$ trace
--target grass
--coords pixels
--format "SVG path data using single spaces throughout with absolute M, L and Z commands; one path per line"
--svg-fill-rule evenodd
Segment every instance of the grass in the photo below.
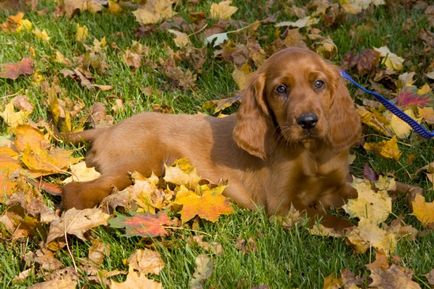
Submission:
M 109 69 L 106 74 L 96 74 L 96 83 L 113 85 L 113 90 L 106 92 L 97 92 L 84 89 L 76 81 L 58 76 L 65 96 L 76 102 L 83 102 L 87 108 L 97 101 L 103 102 L 107 107 L 112 107 L 114 98 L 121 97 L 125 102 L 125 112 L 112 114 L 117 121 L 138 112 L 151 110 L 154 104 L 168 105 L 176 112 L 194 113 L 202 111 L 201 105 L 207 100 L 231 96 L 237 90 L 231 75 L 233 66 L 212 57 L 214 51 L 209 47 L 204 72 L 198 77 L 196 90 L 185 91 L 172 87 L 160 71 L 165 68 L 140 67 L 135 73 L 125 65 L 120 55 L 136 40 L 134 32 L 138 25 L 131 13 L 112 15 L 106 12 L 97 14 L 83 13 L 71 19 L 40 16 L 32 11 L 25 15 L 37 28 L 46 30 L 51 38 L 49 43 L 36 39 L 32 33 L 0 33 L 0 63 L 15 62 L 35 51 L 36 71 L 49 80 L 64 67 L 53 62 L 53 55 L 57 49 L 70 59 L 84 53 L 84 46 L 75 41 L 75 24 L 85 25 L 89 28 L 90 36 L 86 43 L 91 46 L 92 39 L 106 37 L 109 47 L 106 52 Z M 200 221 L 200 230 L 204 232 L 207 241 L 217 241 L 223 246 L 222 255 L 211 255 L 215 265 L 212 275 L 206 282 L 205 288 L 252 288 L 265 284 L 271 288 L 322 288 L 324 278 L 331 274 L 338 275 L 346 267 L 361 277 L 370 275 L 365 265 L 376 258 L 373 250 L 359 256 L 341 239 L 324 238 L 311 235 L 302 224 L 286 230 L 280 223 L 268 218 L 261 210 L 254 212 L 238 209 L 235 214 L 224 217 L 215 224 Z M 416 33 L 404 33 L 402 24 L 410 17 L 414 23 L 413 30 L 417 31 L 428 24 L 422 9 L 390 9 L 380 7 L 375 9 L 370 9 L 357 16 L 350 16 L 337 27 L 318 26 L 323 30 L 323 35 L 329 35 L 338 47 L 338 52 L 332 60 L 339 63 L 347 51 L 387 45 L 394 52 L 405 57 L 407 67 L 414 68 L 419 63 L 428 63 L 433 56 L 423 54 L 423 44 Z M 178 231 L 168 238 L 151 240 L 142 238 L 124 236 L 121 231 L 108 228 L 99 228 L 91 233 L 91 237 L 98 238 L 110 245 L 111 253 L 101 266 L 103 270 L 127 269 L 124 262 L 137 248 L 152 247 L 160 252 L 166 264 L 161 274 L 156 279 L 162 281 L 164 288 L 187 288 L 195 268 L 194 258 L 205 251 L 190 241 L 195 232 L 187 230 Z M 385 160 L 360 148 L 353 149 L 357 158 L 351 169 L 356 176 L 362 176 L 364 163 L 370 164 L 375 171 L 393 175 L 400 181 L 424 187 L 428 200 L 434 199 L 433 187 L 422 174 L 415 175 L 416 170 L 434 160 L 433 141 L 414 138 L 399 147 L 404 151 L 400 161 Z M 5 288 L 26 288 L 43 279 L 33 274 L 22 282 L 12 282 L 13 278 L 25 269 L 36 265 L 26 265 L 22 256 L 38 248 L 38 243 L 45 238 L 46 231 L 42 230 L 41 235 L 19 242 L 0 241 L 0 287 Z M 432 251 L 434 247 L 434 233 L 429 231 L 415 241 L 403 240 L 398 243 L 397 254 L 405 266 L 414 270 L 414 279 L 424 288 L 430 288 L 424 276 L 434 267 Z M 46 95 L 31 77 L 24 77 L 14 81 L 0 79 L 0 100 L 4 105 L 15 93 L 26 94 L 35 106 L 34 119 L 47 119 Z M 170 35 L 162 32 L 156 32 L 137 40 L 150 48 L 151 57 L 156 59 L 165 53 L 163 44 L 173 47 Z M 235 18 L 249 23 L 268 16 L 264 9 L 250 9 L 257 1 L 233 1 L 239 9 Z M 394 202 L 394 214 L 403 214 L 407 222 L 421 229 L 419 224 L 411 215 L 403 195 Z M 70 242 L 75 260 L 86 257 L 90 244 L 71 237 Z M 271 24 L 260 28 L 261 46 L 266 47 L 273 41 L 274 29 Z M 188 11 L 208 11 L 211 1 L 203 1 L 196 7 L 186 9 L 185 1 L 180 1 L 177 7 L 182 15 L 188 15 Z M 254 239 L 255 249 L 244 253 L 237 248 L 238 239 Z M 104 288 L 104 286 L 90 282 L 83 273 L 79 287 L 94 288 Z M 65 250 L 55 254 L 67 266 L 72 266 L 72 260 Z M 270 11 L 277 14 L 279 21 L 296 19 L 281 13 L 277 5 Z M 149 95 L 143 92 L 144 87 L 152 87 L 156 93 Z M 54 4 L 46 2 L 42 5 L 53 11 Z M 0 23 L 9 15 L 0 11 Z M 423 76 L 418 75 L 417 85 L 423 84 Z M 6 132 L 5 124 L 0 123 L 1 131 Z M 117 49 L 109 48 L 112 43 L 116 43 Z M 366 278 L 364 287 L 369 286 Z M 198 44 L 200 39 L 192 39 Z M 367 138 L 381 139 L 376 136 Z M 305 4 L 310 1 L 298 1 Z

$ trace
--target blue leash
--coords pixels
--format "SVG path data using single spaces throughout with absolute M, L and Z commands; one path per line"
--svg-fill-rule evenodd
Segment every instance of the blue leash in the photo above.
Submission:
M 384 106 L 394 114 L 407 123 L 411 127 L 419 134 L 423 137 L 429 139 L 434 137 L 434 131 L 431 132 L 417 122 L 408 115 L 401 110 L 394 104 L 383 96 L 376 92 L 371 90 L 367 89 L 354 80 L 347 72 L 341 70 L 340 73 L 342 77 L 366 93 L 373 95 L 377 100 L 381 102 Z

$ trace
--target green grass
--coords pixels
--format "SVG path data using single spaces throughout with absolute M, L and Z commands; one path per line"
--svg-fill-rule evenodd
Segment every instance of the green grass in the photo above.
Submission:
M 37 40 L 32 33 L 0 33 L 0 63 L 15 62 L 35 51 L 36 70 L 49 80 L 57 75 L 65 97 L 86 104 L 85 112 L 95 101 L 102 101 L 109 109 L 113 104 L 113 98 L 123 98 L 127 109 L 121 113 L 111 113 L 117 121 L 138 112 L 151 110 L 154 104 L 168 105 L 176 112 L 201 112 L 203 103 L 207 100 L 227 97 L 234 94 L 236 87 L 231 75 L 234 66 L 212 57 L 214 50 L 208 47 L 206 68 L 198 77 L 196 89 L 183 91 L 172 86 L 162 73 L 165 67 L 153 68 L 144 66 L 133 72 L 125 64 L 120 56 L 135 40 L 150 48 L 150 57 L 154 60 L 165 53 L 163 45 L 174 47 L 170 34 L 158 31 L 136 40 L 134 31 L 139 26 L 130 12 L 112 16 L 106 12 L 97 14 L 83 13 L 71 19 L 40 16 L 33 11 L 24 16 L 31 21 L 35 27 L 46 30 L 51 38 L 49 43 Z M 200 228 L 208 241 L 217 241 L 223 246 L 222 255 L 211 255 L 214 262 L 214 269 L 204 288 L 252 288 L 263 284 L 273 288 L 322 288 L 324 277 L 333 274 L 339 275 L 342 269 L 347 268 L 358 275 L 366 277 L 370 274 L 365 265 L 376 258 L 373 250 L 359 256 L 342 239 L 324 238 L 311 235 L 303 224 L 286 230 L 279 222 L 271 220 L 261 211 L 254 212 L 238 209 L 235 214 L 221 218 L 216 224 L 200 221 Z M 414 21 L 413 31 L 417 31 L 428 24 L 422 10 L 412 9 L 390 9 L 381 7 L 368 10 L 357 16 L 348 16 L 345 21 L 335 27 L 317 26 L 324 31 L 321 35 L 329 35 L 338 47 L 338 53 L 331 60 L 339 64 L 346 52 L 387 45 L 390 50 L 406 58 L 405 71 L 416 70 L 417 86 L 426 81 L 417 64 L 428 65 L 434 56 L 423 53 L 423 44 L 416 33 L 404 33 L 402 26 L 409 17 Z M 103 270 L 127 269 L 124 262 L 137 248 L 152 247 L 160 252 L 166 264 L 164 270 L 156 279 L 162 281 L 164 288 L 187 288 L 195 268 L 194 258 L 205 251 L 189 240 L 197 233 L 189 230 L 178 230 L 169 238 L 152 240 L 141 238 L 124 236 L 122 231 L 108 228 L 99 228 L 91 233 L 92 237 L 98 238 L 110 245 L 111 253 L 102 266 Z M 354 148 L 357 158 L 351 169 L 356 176 L 362 176 L 364 163 L 368 163 L 377 172 L 394 175 L 397 180 L 423 187 L 429 200 L 434 199 L 432 187 L 423 174 L 415 175 L 416 170 L 434 160 L 433 141 L 414 138 L 400 146 L 404 153 L 400 161 L 385 160 L 360 148 Z M 85 52 L 84 45 L 75 41 L 75 24 L 86 25 L 89 29 L 89 37 L 85 44 L 91 45 L 94 38 L 106 37 L 108 45 L 106 52 L 108 67 L 106 74 L 96 74 L 95 83 L 113 85 L 113 89 L 106 92 L 91 91 L 81 87 L 77 82 L 60 75 L 59 70 L 64 67 L 51 61 L 57 49 L 70 59 Z M 12 283 L 13 278 L 22 271 L 36 265 L 26 265 L 22 255 L 38 249 L 38 243 L 44 240 L 47 228 L 42 228 L 40 234 L 25 241 L 0 240 L 0 288 L 26 288 L 35 283 L 43 281 L 40 276 L 31 275 L 24 282 Z M 434 233 L 429 231 L 414 241 L 404 240 L 399 242 L 396 254 L 401 257 L 402 263 L 414 271 L 414 279 L 424 288 L 429 288 L 424 275 L 434 267 Z M 35 106 L 33 120 L 47 119 L 47 97 L 38 85 L 33 84 L 31 77 L 22 77 L 15 81 L 0 79 L 0 96 L 1 108 L 15 93 L 26 94 Z M 264 9 L 252 9 L 252 5 L 265 1 L 239 1 L 233 3 L 240 8 L 234 18 L 248 23 L 268 17 Z M 400 196 L 394 202 L 394 213 L 405 217 L 406 222 L 422 229 L 418 222 L 412 217 L 404 196 Z M 90 244 L 71 237 L 70 244 L 75 260 L 86 257 Z M 260 44 L 266 49 L 275 37 L 273 25 L 267 25 L 259 29 Z M 188 16 L 188 11 L 208 11 L 211 1 L 203 1 L 196 7 L 185 7 L 185 1 L 179 1 L 177 8 L 181 16 Z M 235 247 L 238 239 L 254 239 L 256 249 L 245 254 Z M 297 19 L 283 14 L 284 0 L 277 3 L 271 10 L 282 21 Z M 67 266 L 72 266 L 72 260 L 65 249 L 55 254 Z M 105 288 L 101 285 L 89 282 L 82 273 L 80 283 L 81 287 L 92 288 Z M 146 87 L 152 87 L 157 93 L 146 95 L 142 90 Z M 0 11 L 0 22 L 4 22 L 8 14 Z M 45 3 L 51 12 L 54 7 L 52 3 Z M 1 131 L 6 132 L 5 124 L 0 123 Z M 200 39 L 193 37 L 193 41 L 199 46 Z M 241 39 L 240 35 L 232 35 L 234 40 Z M 364 289 L 369 285 L 365 277 Z M 378 136 L 367 138 L 381 140 Z M 110 48 L 114 42 L 118 48 Z

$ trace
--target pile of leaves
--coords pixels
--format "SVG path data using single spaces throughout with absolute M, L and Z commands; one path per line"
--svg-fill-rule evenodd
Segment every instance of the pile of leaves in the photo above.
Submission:
M 165 264 L 156 250 L 139 249 L 126 260 L 128 271 L 117 270 L 109 271 L 101 270 L 100 266 L 110 254 L 110 246 L 97 238 L 91 230 L 102 225 L 129 236 L 138 236 L 154 242 L 164 241 L 179 230 L 196 230 L 205 222 L 217 222 L 220 216 L 232 214 L 233 207 L 223 195 L 226 183 L 212 184 L 200 177 L 185 158 L 165 167 L 165 175 L 146 177 L 132 171 L 133 185 L 106 197 L 99 208 L 61 212 L 59 208 L 62 184 L 71 181 L 88 181 L 98 177 L 98 172 L 86 166 L 76 149 L 68 149 L 56 137 L 57 132 L 81 131 L 86 126 L 97 127 L 111 125 L 115 114 L 135 105 L 116 94 L 110 95 L 111 109 L 107 113 L 105 104 L 96 102 L 89 108 L 82 99 L 73 99 L 61 82 L 74 81 L 85 91 L 107 93 L 115 89 L 117 85 L 101 82 L 109 73 L 108 52 L 118 53 L 126 68 L 133 72 L 148 69 L 165 79 L 161 90 L 195 92 L 206 63 L 211 59 L 227 64 L 232 70 L 232 77 L 239 89 L 245 88 L 252 73 L 274 52 L 289 46 L 309 47 L 330 60 L 337 57 L 338 49 L 332 38 L 320 29 L 342 25 L 350 15 L 361 15 L 386 3 L 381 0 L 371 1 L 349 0 L 333 2 L 314 0 L 303 6 L 266 0 L 267 17 L 250 23 L 235 19 L 239 8 L 229 0 L 211 4 L 206 11 L 192 9 L 199 1 L 190 0 L 184 7 L 174 0 L 155 0 L 128 2 L 85 0 L 62 0 L 52 12 L 33 0 L 18 4 L 13 1 L 0 1 L 0 8 L 31 10 L 39 14 L 71 19 L 80 13 L 108 13 L 120 16 L 132 13 L 139 25 L 135 32 L 137 39 L 126 49 L 120 49 L 115 42 L 108 42 L 105 37 L 97 39 L 86 25 L 77 23 L 73 34 L 78 47 L 69 58 L 55 44 L 48 31 L 36 27 L 21 11 L 10 15 L 0 26 L 1 33 L 30 35 L 45 45 L 49 55 L 43 55 L 31 47 L 27 55 L 17 62 L 0 64 L 0 77 L 9 83 L 28 79 L 46 97 L 37 104 L 21 91 L 2 96 L 0 115 L 4 125 L 0 143 L 0 239 L 16 242 L 39 239 L 34 250 L 22 257 L 26 268 L 13 280 L 18 284 L 33 274 L 45 281 L 31 288 L 75 288 L 82 277 L 111 288 L 163 288 L 157 277 Z M 344 212 L 355 225 L 350 229 L 340 232 L 318 225 L 310 229 L 310 234 L 344 239 L 355 253 L 376 252 L 376 260 L 366 266 L 370 272 L 369 288 L 420 288 L 395 252 L 398 242 L 404 238 L 414 239 L 433 230 L 434 224 L 434 202 L 428 202 L 420 189 L 407 193 L 409 212 L 400 216 L 392 215 L 392 200 L 403 197 L 396 194 L 397 184 L 393 176 L 379 176 L 369 166 L 365 166 L 364 179 L 354 178 L 353 184 L 359 196 L 344 206 Z M 428 57 L 414 67 L 404 57 L 395 54 L 386 46 L 350 51 L 343 57 L 342 66 L 352 74 L 367 80 L 365 84 L 387 96 L 408 114 L 422 124 L 432 128 L 434 124 L 433 96 L 434 62 Z M 358 110 L 367 131 L 363 147 L 365 151 L 400 162 L 402 155 L 398 145 L 411 145 L 419 140 L 407 124 L 392 114 L 376 101 L 366 99 L 357 94 Z M 208 253 L 197 256 L 195 273 L 189 284 L 191 288 L 201 288 L 213 271 L 212 257 L 223 250 L 219 244 L 205 242 L 199 232 L 194 241 Z M 367 279 L 346 270 L 324 278 L 324 288 L 362 288 Z M 434 46 L 433 26 L 434 6 L 419 0 L 430 26 L 417 31 L 424 46 L 423 53 L 430 54 Z M 238 96 L 204 102 L 202 109 L 223 118 L 239 100 Z M 169 37 L 159 46 L 168 52 L 156 58 L 152 50 L 141 41 L 145 36 L 161 32 Z M 70 240 L 91 242 L 87 258 L 75 259 L 71 251 Z M 434 162 L 427 161 L 415 174 L 419 176 L 423 172 L 434 191 Z M 299 226 L 303 217 L 292 209 L 281 221 L 283 226 Z M 55 257 L 61 251 L 71 256 L 72 266 L 66 266 Z M 160 96 L 161 91 L 150 86 L 142 89 L 144 95 Z M 406 224 L 404 220 L 409 215 L 417 218 L 418 228 Z M 171 106 L 154 105 L 154 111 L 174 112 Z M 43 107 L 49 118 L 41 118 L 34 110 L 34 106 Z M 426 272 L 426 284 L 434 285 L 434 271 Z M 117 282 L 118 275 L 126 275 L 126 282 Z M 415 25 L 410 20 L 406 25 L 410 31 Z M 276 9 L 282 12 L 276 15 L 268 12 Z M 371 26 L 356 29 L 369 30 Z

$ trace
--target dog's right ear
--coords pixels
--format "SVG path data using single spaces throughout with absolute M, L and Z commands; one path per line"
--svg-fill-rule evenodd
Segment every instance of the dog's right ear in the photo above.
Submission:
M 272 137 L 270 133 L 272 131 L 272 127 L 268 109 L 265 100 L 265 73 L 259 73 L 254 75 L 249 86 L 242 92 L 241 103 L 237 116 L 237 120 L 233 132 L 233 137 L 238 146 L 252 155 L 262 159 L 266 159 L 269 152 L 270 143 L 269 142 Z

